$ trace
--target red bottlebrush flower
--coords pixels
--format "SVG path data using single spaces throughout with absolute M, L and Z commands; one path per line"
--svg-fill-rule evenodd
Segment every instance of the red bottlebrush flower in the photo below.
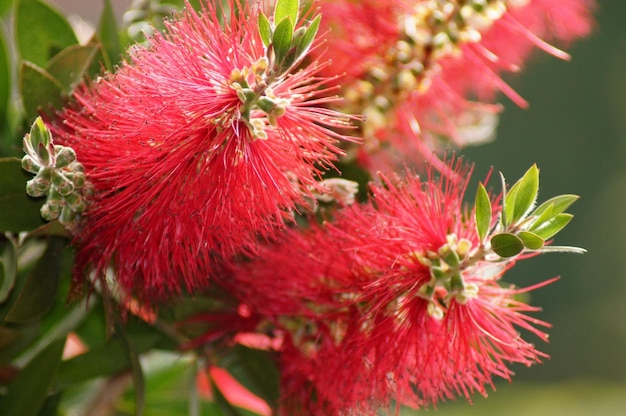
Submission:
M 425 158 L 433 165 L 444 166 L 433 154 L 442 149 L 442 142 L 451 141 L 458 147 L 492 140 L 501 106 L 493 104 L 495 93 L 502 92 L 523 108 L 527 103 L 501 79 L 501 73 L 519 70 L 535 47 L 566 60 L 568 55 L 542 40 L 566 42 L 588 34 L 591 28 L 590 12 L 594 4 L 592 0 L 555 0 L 442 1 L 353 2 L 348 0 L 324 0 L 320 5 L 329 29 L 330 52 L 335 64 L 330 69 L 348 73 L 348 81 L 343 82 L 348 111 L 366 114 L 367 119 L 362 126 L 366 146 L 359 151 L 361 163 L 372 172 L 404 165 L 409 157 L 413 162 Z
M 72 147 L 84 165 L 87 177 L 93 186 L 94 194 L 77 237 L 77 270 L 79 274 L 92 267 L 99 274 L 112 265 L 122 288 L 145 301 L 167 297 L 184 290 L 205 286 L 214 261 L 231 257 L 236 253 L 253 251 L 258 238 L 271 236 L 314 189 L 323 191 L 317 180 L 323 169 L 329 167 L 341 152 L 337 141 L 348 138 L 334 131 L 349 125 L 349 118 L 321 106 L 332 101 L 319 86 L 326 80 L 316 74 L 323 65 L 315 61 L 300 71 L 279 70 L 268 60 L 258 27 L 258 9 L 230 0 L 231 12 L 223 25 L 221 13 L 208 1 L 200 15 L 188 5 L 184 12 L 166 25 L 166 33 L 153 36 L 147 49 L 131 49 L 131 57 L 117 71 L 81 88 L 74 94 L 75 105 L 62 111 L 55 128 L 56 142 Z
M 471 212 L 463 205 L 463 196 L 471 171 L 459 163 L 448 168 L 454 172 L 453 179 L 438 179 L 432 174 L 425 180 L 410 175 L 403 183 L 384 179 L 384 185 L 373 185 L 371 202 L 342 209 L 333 221 L 302 232 L 291 230 L 277 243 L 262 249 L 257 258 L 249 264 L 239 266 L 226 281 L 229 288 L 259 314 L 287 333 L 281 365 L 284 370 L 283 393 L 287 411 L 304 408 L 303 414 L 375 414 L 377 407 L 390 405 L 391 401 L 418 408 L 460 395 L 468 398 L 475 392 L 483 393 L 495 376 L 509 379 L 512 373 L 507 366 L 511 363 L 533 364 L 545 357 L 534 345 L 522 339 L 518 330 L 530 331 L 545 341 L 546 335 L 537 327 L 548 325 L 526 314 L 538 310 L 517 300 L 517 294 L 548 284 L 552 280 L 524 289 L 500 286 L 500 278 L 515 260 L 493 263 L 487 258 Z M 500 213 L 496 208 L 493 213 L 493 224 Z

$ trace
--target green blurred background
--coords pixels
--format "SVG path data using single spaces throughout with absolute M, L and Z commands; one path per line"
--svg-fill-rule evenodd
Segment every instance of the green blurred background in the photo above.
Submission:
M 538 346 L 552 357 L 542 365 L 529 368 L 517 367 L 513 385 L 501 382 L 487 400 L 476 398 L 473 407 L 462 401 L 441 405 L 436 415 L 591 415 L 626 415 L 626 164 L 624 160 L 626 151 L 626 0 L 600 0 L 597 11 L 597 25 L 592 37 L 579 42 L 569 49 L 574 58 L 569 63 L 538 53 L 521 76 L 508 78 L 510 82 L 532 105 L 526 111 L 507 101 L 496 142 L 479 147 L 465 149 L 463 153 L 476 164 L 476 177 L 482 178 L 491 166 L 513 179 L 520 177 L 531 164 L 536 162 L 541 170 L 541 199 L 564 193 L 575 193 L 583 197 L 570 209 L 576 216 L 570 226 L 558 236 L 556 243 L 586 247 L 586 255 L 556 254 L 542 256 L 519 263 L 507 276 L 507 280 L 525 287 L 559 274 L 562 280 L 532 294 L 532 303 L 544 307 L 538 317 L 552 323 L 550 344 Z M 75 11 L 85 18 L 96 18 L 101 7 L 100 0 L 55 0 L 66 11 Z M 130 1 L 112 1 L 120 15 Z

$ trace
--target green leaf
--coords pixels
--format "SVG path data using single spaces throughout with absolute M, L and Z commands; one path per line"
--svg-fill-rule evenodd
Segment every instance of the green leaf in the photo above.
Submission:
M 307 28 L 303 36 L 296 45 L 296 54 L 299 59 L 302 55 L 306 54 L 310 46 L 313 42 L 318 31 L 321 20 L 321 15 L 317 15 Z
M 102 43 L 105 54 L 108 59 L 105 60 L 105 65 L 108 71 L 113 71 L 113 66 L 121 61 L 122 57 L 122 49 L 116 17 L 112 6 L 110 0 L 104 0 L 104 5 L 97 31 L 98 38 Z
M 51 343 L 28 363 L 20 372 L 14 380 L 9 385 L 5 404 L 6 408 L 10 410 L 8 413 L 0 412 L 6 414 L 25 416 L 38 416 L 41 408 L 46 400 L 49 387 L 58 369 L 65 343 L 65 337 Z
M 272 43 L 274 50 L 276 58 L 276 63 L 281 63 L 285 57 L 287 53 L 291 47 L 293 35 L 293 25 L 288 18 L 284 18 L 276 27 L 273 36 Z
M 520 231 L 517 235 L 523 242 L 524 246 L 528 249 L 533 250 L 537 250 L 543 247 L 545 243 L 544 239 L 534 233 L 526 231 Z
M 0 119 L 3 123 L 7 118 L 7 107 L 9 103 L 11 95 L 11 69 L 8 56 L 8 51 L 3 32 L 0 29 Z
M 17 9 L 15 25 L 17 44 L 21 59 L 31 62 L 43 68 L 50 58 L 68 46 L 79 43 L 70 25 L 63 15 L 43 1 L 39 0 L 19 0 Z
M 272 36 L 272 32 L 271 25 L 267 17 L 261 12 L 258 16 L 259 34 L 263 42 L 266 47 L 270 44 Z
M 524 218 L 535 202 L 537 197 L 539 186 L 539 171 L 536 165 L 533 165 L 523 176 L 508 192 L 506 199 L 507 218 L 508 224 L 514 224 L 520 219 Z
M 475 222 L 480 240 L 483 241 L 489 231 L 491 223 L 492 213 L 492 208 L 488 193 L 482 183 L 479 183 L 476 195 L 474 207 Z
M 83 45 L 73 45 L 65 49 L 53 57 L 48 63 L 45 69 L 62 87 L 64 92 L 70 93 L 75 86 L 81 81 L 88 72 L 100 50 L 100 46 L 93 44 Z
M 5 302 L 14 286 L 17 275 L 17 244 L 13 239 L 0 237 L 0 304 Z
M 20 160 L 12 158 L 0 158 L 0 232 L 16 232 L 36 229 L 44 224 L 40 214 L 40 209 L 45 201 L 42 199 L 34 199 L 28 196 L 25 190 L 27 180 L 32 177 L 22 169 Z
M 283 19 L 288 18 L 292 24 L 293 27 L 297 22 L 300 4 L 299 0 L 278 0 L 276 3 L 274 13 L 274 22 L 281 22 Z
M 39 115 L 40 111 L 48 111 L 52 108 L 58 108 L 63 105 L 64 99 L 62 95 L 63 85 L 44 69 L 30 62 L 23 62 L 20 68 L 19 81 L 21 98 L 25 113 L 26 122 L 30 124 Z
M 239 345 L 232 349 L 221 365 L 245 387 L 251 392 L 267 402 L 270 406 L 278 401 L 279 395 L 279 374 L 275 364 L 269 352 L 249 348 Z
M 552 198 L 546 201 L 539 206 L 533 211 L 533 215 L 537 216 L 541 216 L 549 207 L 552 207 L 551 210 L 552 215 L 556 215 L 563 212 L 571 206 L 575 202 L 580 198 L 576 195 L 567 194 L 563 194 Z
M 573 217 L 573 214 L 562 213 L 557 215 L 551 219 L 538 226 L 537 228 L 533 229 L 533 232 L 545 240 L 546 240 L 552 237 L 562 230 L 570 222 Z
M 126 330 L 117 316 L 118 320 L 115 326 L 116 333 L 120 336 L 124 350 L 131 368 L 135 398 L 135 416 L 141 416 L 143 413 L 145 405 L 145 381 L 143 371 L 139 359 L 139 355 L 136 348 L 132 343 Z
M 521 253 L 524 249 L 524 245 L 521 239 L 515 235 L 510 233 L 503 233 L 495 235 L 491 239 L 491 244 L 493 251 L 501 257 L 506 258 L 515 256 Z
M 13 3 L 13 0 L 0 0 L 0 17 L 2 17 L 10 10 Z
M 66 245 L 66 240 L 56 237 L 49 237 L 46 250 L 35 266 L 28 278 L 25 285 L 20 292 L 15 302 L 5 317 L 5 322 L 20 323 L 24 323 L 32 321 L 39 318 L 47 312 L 55 303 L 59 284 L 61 267 L 61 254 Z

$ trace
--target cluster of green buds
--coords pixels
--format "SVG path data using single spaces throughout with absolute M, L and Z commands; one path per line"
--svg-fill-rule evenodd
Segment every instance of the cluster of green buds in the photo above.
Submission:
M 427 312 L 432 317 L 438 320 L 443 319 L 452 299 L 460 304 L 464 304 L 478 295 L 479 288 L 476 284 L 464 282 L 463 272 L 476 263 L 476 259 L 472 256 L 473 250 L 471 241 L 464 239 L 458 239 L 457 234 L 448 234 L 446 243 L 435 252 L 419 253 L 413 253 L 418 261 L 429 268 L 431 277 L 430 281 L 422 285 L 419 290 L 419 296 L 428 300 Z
M 248 68 L 234 69 L 230 75 L 229 86 L 235 91 L 243 104 L 239 111 L 239 116 L 247 125 L 255 139 L 264 139 L 268 137 L 265 131 L 267 125 L 275 126 L 277 118 L 283 115 L 290 104 L 289 100 L 275 96 L 272 88 L 272 84 L 286 74 L 295 66 L 299 64 L 306 55 L 318 31 L 320 22 L 320 16 L 315 17 L 311 22 L 303 22 L 295 29 L 300 18 L 300 0 L 278 0 L 275 6 L 273 18 L 268 18 L 263 12 L 259 12 L 258 19 L 259 34 L 266 48 L 266 56 L 259 59 Z
M 52 135 L 42 119 L 38 117 L 32 125 L 29 133 L 25 135 L 23 140 L 25 155 L 22 160 L 22 168 L 36 176 L 27 182 L 26 190 L 27 194 L 33 197 L 47 197 L 47 201 L 41 208 L 41 216 L 49 222 L 56 219 L 69 230 L 75 228 L 79 214 L 85 210 L 86 206 L 84 195 L 87 188 L 83 165 L 77 161 L 75 151 L 69 147 L 54 145 Z
M 433 75 L 440 71 L 439 63 L 443 58 L 460 53 L 462 44 L 480 42 L 482 33 L 491 26 L 510 8 L 522 6 L 529 0 L 429 0 L 417 2 L 412 12 L 400 16 L 398 23 L 401 35 L 397 42 L 380 61 L 369 69 L 366 77 L 346 95 L 351 105 L 350 110 L 367 115 L 367 120 L 363 126 L 364 134 L 369 137 L 379 129 L 384 127 L 386 113 L 407 94 L 414 91 L 424 92 L 429 88 Z
M 171 15 L 174 10 L 176 10 L 176 6 L 171 4 L 163 3 L 159 0 L 134 0 L 123 16 L 123 22 L 127 28 L 127 33 L 130 39 L 134 41 L 140 42 L 144 41 L 145 37 L 153 35 L 155 30 L 159 30 L 163 29 L 163 22 L 165 18 Z

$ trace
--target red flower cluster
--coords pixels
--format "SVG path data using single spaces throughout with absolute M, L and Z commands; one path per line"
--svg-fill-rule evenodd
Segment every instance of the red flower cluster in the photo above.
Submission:
M 328 69 L 336 73 L 346 73 L 348 78 L 342 81 L 347 109 L 368 116 L 362 127 L 366 145 L 359 151 L 361 163 L 373 172 L 403 165 L 408 159 L 414 162 L 424 158 L 440 168 L 446 168 L 434 154 L 450 141 L 457 147 L 491 141 L 501 107 L 493 102 L 495 92 L 502 92 L 520 106 L 525 107 L 528 103 L 500 78 L 503 72 L 518 72 L 535 47 L 565 60 L 569 55 L 541 40 L 568 42 L 588 34 L 591 28 L 589 11 L 593 6 L 592 0 L 516 0 L 420 1 L 398 0 L 394 2 L 337 0 L 322 0 L 320 4 L 329 37 L 329 54 L 334 64 Z
M 61 112 L 54 133 L 58 143 L 72 147 L 85 167 L 87 179 L 93 186 L 94 193 L 77 237 L 77 271 L 79 275 L 93 267 L 100 276 L 111 265 L 123 289 L 146 300 L 168 297 L 185 289 L 191 290 L 206 285 L 213 263 L 242 252 L 253 252 L 258 239 L 272 236 L 313 191 L 324 192 L 324 187 L 318 183 L 319 176 L 342 152 L 337 146 L 339 141 L 348 138 L 336 131 L 349 125 L 349 117 L 323 107 L 333 98 L 322 98 L 326 93 L 320 86 L 326 79 L 315 75 L 323 64 L 314 62 L 301 71 L 282 74 L 268 58 L 259 34 L 257 8 L 233 7 L 225 25 L 216 6 L 208 5 L 200 15 L 190 7 L 174 21 L 166 23 L 167 33 L 153 36 L 147 49 L 132 49 L 130 59 L 115 72 L 74 93 L 75 105 Z
M 438 179 L 431 175 L 425 180 L 409 174 L 404 182 L 384 179 L 384 185 L 373 185 L 370 203 L 343 208 L 332 223 L 312 227 L 306 231 L 290 230 L 277 244 L 265 246 L 254 261 L 236 268 L 225 285 L 257 314 L 269 319 L 283 336 L 282 365 L 285 414 L 374 414 L 378 406 L 389 406 L 392 401 L 418 408 L 460 395 L 467 397 L 476 392 L 485 394 L 485 385 L 492 385 L 493 376 L 509 379 L 512 373 L 506 366 L 510 363 L 534 364 L 546 356 L 520 337 L 519 328 L 531 332 L 546 341 L 547 336 L 536 327 L 549 325 L 526 314 L 538 310 L 517 300 L 516 295 L 546 284 L 550 281 L 525 289 L 500 286 L 500 278 L 514 261 L 494 263 L 487 260 L 471 213 L 463 206 L 463 195 L 471 172 L 458 162 L 453 169 L 456 179 Z M 449 255 L 458 258 L 458 275 L 439 276 L 433 266 L 446 262 L 454 264 Z M 494 209 L 494 222 L 500 214 Z

